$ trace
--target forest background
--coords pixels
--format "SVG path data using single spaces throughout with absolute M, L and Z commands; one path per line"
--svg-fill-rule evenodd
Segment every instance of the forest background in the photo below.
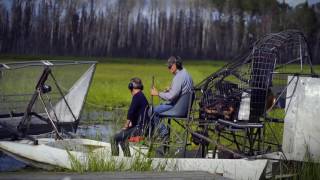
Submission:
M 173 54 L 178 55 L 185 59 L 197 59 L 230 60 L 249 47 L 254 41 L 271 32 L 277 32 L 288 29 L 297 29 L 302 31 L 306 36 L 313 58 L 313 63 L 320 64 L 320 2 L 316 0 L 310 0 L 300 3 L 296 1 L 287 2 L 283 0 L 107 0 L 0 0 L 0 54 L 66 56 L 89 56 L 112 57 L 149 58 L 166 58 Z

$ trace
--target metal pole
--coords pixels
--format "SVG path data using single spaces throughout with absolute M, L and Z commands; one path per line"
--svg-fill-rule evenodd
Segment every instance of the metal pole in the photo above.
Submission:
M 154 76 L 152 76 L 152 79 L 151 88 L 154 88 Z M 151 94 L 151 105 L 153 108 L 153 96 Z
M 153 97 L 151 94 L 151 102 L 150 100 L 151 104 L 150 102 L 149 113 L 150 111 L 149 115 L 150 117 L 148 127 L 149 125 L 149 129 L 148 136 L 149 140 L 151 140 L 152 123 L 152 121 L 153 117 L 154 119 L 153 104 Z M 155 88 L 154 87 L 154 76 L 152 76 L 151 89 Z
M 41 95 L 41 90 L 39 89 L 38 91 L 39 95 L 39 99 L 40 99 L 47 114 L 49 119 L 49 121 L 51 124 L 56 134 L 58 139 L 63 139 L 59 133 L 57 128 L 50 115 L 48 111 Z
M 52 77 L 57 88 L 59 92 L 67 106 L 68 109 L 73 117 L 76 122 L 77 120 L 77 119 L 74 114 L 65 97 L 65 96 L 62 91 L 60 87 L 52 73 L 50 71 L 50 76 Z

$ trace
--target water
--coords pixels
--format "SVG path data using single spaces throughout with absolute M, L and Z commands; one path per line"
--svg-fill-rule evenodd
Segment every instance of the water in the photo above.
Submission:
M 1 152 L 0 153 L 0 172 L 12 171 L 16 171 L 22 169 L 26 167 L 26 164 L 23 163 L 11 157 L 6 155 Z
M 119 113 L 119 112 L 114 113 L 106 112 L 99 112 L 93 111 L 91 112 L 85 112 L 82 117 L 81 123 L 78 128 L 76 133 L 79 137 L 84 138 L 92 139 L 101 141 L 110 142 L 110 139 L 115 132 L 120 129 L 123 124 L 123 120 L 124 116 L 123 112 Z M 22 170 L 28 166 L 26 164 L 4 154 L 0 150 L 0 172 L 5 172 Z M 90 124 L 91 121 L 97 124 Z M 91 125 L 84 125 L 89 124 Z
M 114 125 L 111 123 L 113 122 L 107 122 L 103 124 L 91 125 L 87 126 L 85 125 L 81 125 L 78 127 L 77 134 L 78 135 L 81 137 L 107 142 L 109 142 L 111 137 L 115 132 Z

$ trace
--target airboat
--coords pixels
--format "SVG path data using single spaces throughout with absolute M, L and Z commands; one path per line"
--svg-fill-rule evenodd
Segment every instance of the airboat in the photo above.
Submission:
M 292 30 L 269 34 L 256 41 L 248 51 L 206 78 L 195 87 L 196 97 L 194 101 L 191 122 L 195 124 L 187 127 L 191 134 L 195 143 L 199 145 L 202 158 L 208 153 L 209 144 L 216 155 L 223 152 L 230 158 L 263 158 L 297 160 L 302 161 L 308 153 L 314 159 L 319 159 L 320 155 L 318 138 L 320 124 L 316 122 L 318 118 L 319 100 L 320 80 L 314 69 L 306 40 L 301 32 Z
M 320 108 L 320 77 L 315 73 L 307 43 L 303 33 L 293 30 L 281 32 L 268 34 L 256 41 L 246 52 L 235 58 L 216 72 L 210 75 L 194 87 L 194 92 L 182 96 L 178 101 L 173 109 L 159 115 L 169 127 L 170 137 L 169 141 L 161 144 L 169 155 L 170 162 L 167 170 L 200 170 L 223 174 L 223 176 L 236 179 L 258 179 L 270 173 L 272 164 L 283 160 L 304 161 L 307 154 L 313 160 L 320 159 L 320 123 L 317 122 Z M 68 159 L 68 152 L 57 149 L 64 142 L 75 145 L 74 153 L 83 156 L 84 151 L 79 151 L 78 146 L 110 151 L 110 146 L 101 142 L 87 140 L 80 143 L 76 140 L 57 141 L 50 139 L 34 139 L 31 135 L 54 131 L 56 139 L 62 139 L 60 132 L 75 132 L 78 124 L 81 111 L 95 68 L 95 62 L 76 62 L 40 61 L 40 62 L 5 64 L 0 65 L 1 98 L 0 111 L 0 138 L 9 138 L 13 139 L 28 138 L 15 143 L 8 141 L 0 141 L 0 149 L 13 156 L 41 164 L 45 163 L 70 169 L 70 163 Z M 26 66 L 33 68 L 29 82 L 19 80 L 17 74 L 10 76 L 15 71 L 24 71 Z M 33 88 L 29 89 L 21 85 L 26 83 L 33 84 L 38 77 L 37 84 Z M 42 156 L 43 161 L 39 159 L 39 154 L 47 154 L 54 151 L 59 152 L 46 157 Z M 69 74 L 67 68 L 79 67 L 79 71 Z M 40 148 L 36 151 L 34 143 L 45 146 L 46 150 Z M 156 163 L 163 162 L 162 158 L 150 158 Z M 141 153 L 141 148 L 132 150 Z M 120 156 L 121 161 L 128 158 Z M 32 151 L 38 152 L 36 157 Z M 177 126 L 172 125 L 173 121 Z M 57 154 L 62 155 L 57 158 Z
M 41 61 L 17 62 L 0 64 L 0 97 L 1 101 L 0 106 L 0 139 L 16 139 L 27 138 L 33 141 L 36 145 L 38 141 L 31 136 L 55 131 L 57 140 L 62 138 L 60 135 L 61 132 L 76 132 L 80 117 L 91 81 L 96 67 L 96 62 L 90 61 L 65 61 L 43 60 Z

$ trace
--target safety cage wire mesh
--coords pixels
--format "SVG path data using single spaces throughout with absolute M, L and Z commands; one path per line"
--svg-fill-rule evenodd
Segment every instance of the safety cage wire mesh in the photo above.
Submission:
M 219 70 L 208 77 L 201 82 L 195 87 L 197 98 L 194 107 L 199 107 L 199 120 L 214 120 L 221 119 L 231 121 L 244 120 L 248 122 L 259 122 L 261 117 L 265 115 L 272 108 L 284 108 L 287 82 L 288 75 L 310 74 L 314 74 L 313 69 L 307 44 L 304 36 L 300 31 L 291 30 L 278 33 L 269 34 L 254 43 L 250 50 L 240 56 L 235 58 L 231 63 L 227 64 Z
M 24 113 L 32 97 L 35 92 L 37 83 L 45 68 L 50 68 L 52 76 L 49 75 L 47 80 L 44 82 L 51 90 L 43 94 L 43 97 L 45 105 L 52 112 L 54 107 L 56 106 L 58 102 L 64 100 L 56 86 L 56 82 L 61 89 L 63 95 L 67 95 L 75 83 L 87 72 L 90 67 L 95 66 L 96 62 L 92 61 L 69 61 L 51 60 L 49 61 L 38 61 L 20 62 L 0 64 L 0 120 L 7 120 L 13 118 L 8 118 L 8 115 L 13 116 L 15 115 L 20 116 Z M 44 117 L 47 117 L 44 107 L 39 98 L 38 98 L 32 107 L 32 111 Z

